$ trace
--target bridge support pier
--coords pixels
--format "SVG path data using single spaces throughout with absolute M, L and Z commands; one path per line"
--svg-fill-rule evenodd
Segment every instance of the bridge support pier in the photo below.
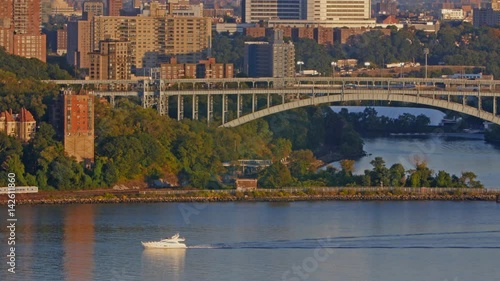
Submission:
M 252 113 L 254 113 L 256 108 L 257 100 L 256 94 L 252 94 Z
M 241 118 L 240 117 L 242 113 L 242 103 L 243 105 L 242 101 L 241 94 L 237 94 L 237 118 Z
M 112 95 L 110 97 L 110 104 L 114 109 L 115 105 L 115 97 L 116 96 Z
M 226 123 L 228 110 L 228 98 L 226 94 L 222 94 L 222 125 Z
M 493 115 L 496 116 L 497 114 L 497 110 L 496 97 L 493 97 Z
M 167 94 L 161 91 L 159 92 L 158 101 L 158 106 L 157 108 L 159 115 L 164 115 L 168 116 L 168 107 L 169 103 L 168 96 Z
M 179 121 L 183 119 L 184 115 L 184 100 L 182 95 L 178 95 L 177 100 L 177 120 Z
M 267 94 L 267 107 L 268 109 L 271 105 L 271 98 L 270 94 Z
M 207 96 L 207 123 L 210 124 L 210 123 L 213 119 L 213 96 L 209 94 Z
M 142 104 L 143 108 L 151 108 L 154 102 L 154 93 L 152 92 L 143 92 L 142 97 Z
M 198 120 L 199 116 L 199 106 L 198 102 L 199 100 L 198 96 L 194 95 L 193 94 L 192 101 L 192 119 L 194 120 Z

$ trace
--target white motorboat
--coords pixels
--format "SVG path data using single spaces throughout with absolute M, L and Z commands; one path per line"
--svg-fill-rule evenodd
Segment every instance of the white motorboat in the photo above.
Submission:
M 146 248 L 163 248 L 168 249 L 166 248 L 175 249 L 184 249 L 188 247 L 183 243 L 178 243 L 183 241 L 184 243 L 185 239 L 180 237 L 178 232 L 175 235 L 170 238 L 165 238 L 159 241 L 155 241 L 143 242 L 141 241 L 142 245 Z

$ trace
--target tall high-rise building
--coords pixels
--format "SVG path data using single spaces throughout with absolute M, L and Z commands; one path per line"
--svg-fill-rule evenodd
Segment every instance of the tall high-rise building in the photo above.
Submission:
M 295 73 L 295 49 L 293 43 L 285 43 L 283 40 L 283 30 L 275 29 L 270 42 L 245 42 L 244 72 L 251 77 L 293 77 Z
M 320 25 L 324 27 L 341 27 L 346 26 L 350 27 L 369 26 L 375 24 L 375 20 L 371 18 L 371 0 L 291 0 L 287 1 L 271 0 L 243 0 L 242 5 L 243 22 L 254 23 L 261 21 L 266 21 L 274 25 L 291 25 L 295 26 L 304 25 Z
M 180 63 L 194 63 L 209 56 L 211 47 L 211 17 L 187 16 L 175 14 L 175 8 L 170 15 L 169 5 L 164 5 L 157 2 L 152 2 L 143 10 L 143 14 L 136 16 L 93 16 L 89 14 L 78 22 L 69 22 L 68 27 L 68 45 L 67 62 L 79 68 L 90 68 L 90 53 L 97 53 L 100 49 L 100 42 L 109 39 L 129 42 L 130 67 L 143 74 L 143 70 L 158 66 L 162 62 L 168 61 L 169 57 L 175 56 Z
M 94 160 L 94 101 L 93 96 L 83 90 L 78 93 L 76 93 L 71 90 L 63 90 L 53 104 L 53 109 L 52 122 L 58 134 L 63 137 L 64 147 L 65 152 L 71 157 L 75 157 L 78 162 L 84 162 L 90 165 Z
M 307 19 L 326 27 L 332 27 L 353 26 L 364 25 L 375 22 L 371 19 L 371 0 L 307 0 Z
M 84 13 L 88 13 L 88 14 L 92 13 L 93 16 L 100 16 L 104 15 L 104 3 L 101 1 L 94 0 L 92 1 L 87 1 L 83 2 L 82 7 L 82 12 Z M 86 17 L 90 17 L 92 16 L 88 16 Z
M 87 19 L 84 19 L 76 21 L 68 22 L 67 31 L 67 50 L 66 59 L 68 64 L 76 66 L 78 68 L 90 68 L 90 58 L 88 54 L 94 49 L 91 48 L 92 44 L 90 39 L 92 34 L 91 29 L 91 20 Z
M 90 53 L 90 63 L 89 78 L 92 80 L 127 80 L 131 78 L 131 68 L 129 52 L 129 42 L 127 41 L 109 40 L 101 41 L 99 52 Z
M 123 0 L 107 0 L 107 15 L 110 16 L 120 16 L 120 10 L 123 9 Z
M 242 15 L 243 21 L 249 23 L 258 22 L 262 20 L 265 21 L 272 19 L 282 19 L 295 20 L 306 19 L 306 12 L 305 0 L 290 0 L 286 1 L 272 0 L 242 0 Z
M 100 41 L 107 39 L 112 39 L 126 41 L 130 42 L 131 54 L 130 52 L 132 66 L 136 68 L 147 68 L 156 67 L 170 56 L 175 56 L 179 62 L 196 62 L 208 56 L 211 46 L 211 19 L 206 17 L 191 17 L 163 16 L 159 17 L 147 16 L 128 17 L 122 16 L 117 17 L 94 17 L 93 24 L 93 33 L 90 39 L 84 39 L 92 43 L 92 50 L 97 50 Z
M 0 0 L 0 46 L 4 47 L 7 52 L 17 55 L 29 58 L 36 58 L 42 61 L 46 62 L 46 36 L 41 33 L 41 29 L 40 0 Z
M 61 56 L 66 54 L 67 52 L 67 25 L 63 25 L 65 26 L 61 29 L 58 29 L 56 33 L 56 53 Z

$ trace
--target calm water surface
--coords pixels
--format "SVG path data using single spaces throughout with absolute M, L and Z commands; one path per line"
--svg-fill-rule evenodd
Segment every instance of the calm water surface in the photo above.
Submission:
M 364 139 L 365 144 L 364 149 L 369 155 L 359 160 L 356 164 L 355 169 L 355 173 L 363 173 L 364 170 L 373 168 L 370 163 L 374 158 L 379 156 L 384 158 L 387 168 L 396 163 L 400 163 L 404 165 L 406 169 L 410 169 L 414 168 L 415 159 L 426 160 L 429 167 L 435 171 L 444 170 L 450 173 L 460 176 L 462 171 L 473 171 L 486 188 L 500 189 L 500 147 L 487 143 L 482 140 L 464 139 L 433 137 L 428 138 L 416 137 L 412 138 L 402 137 L 386 137 L 384 138 L 368 138 Z
M 5 261 L 1 262 L 0 280 L 232 280 L 357 280 L 411 281 L 448 280 L 500 280 L 500 205 L 492 202 L 298 202 L 294 203 L 237 203 L 183 204 L 177 203 L 50 206 L 18 206 L 17 253 L 18 259 L 16 275 L 7 274 Z M 143 250 L 140 240 L 158 240 L 177 231 L 186 237 L 189 248 L 185 250 Z M 6 232 L 2 228 L 0 249 L 4 260 L 6 253 Z

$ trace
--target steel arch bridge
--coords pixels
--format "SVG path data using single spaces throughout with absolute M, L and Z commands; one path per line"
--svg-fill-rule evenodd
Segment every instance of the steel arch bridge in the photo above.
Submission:
M 476 80 L 432 78 L 428 79 L 418 78 L 354 77 L 290 77 L 288 78 L 227 78 L 221 79 L 121 80 L 105 80 L 101 81 L 83 80 L 69 80 L 47 81 L 63 85 L 81 85 L 93 90 L 95 95 L 109 98 L 112 105 L 116 97 L 140 96 L 144 108 L 156 107 L 160 115 L 169 115 L 169 105 L 176 104 L 171 111 L 175 111 L 178 120 L 185 118 L 199 119 L 200 96 L 206 103 L 206 122 L 213 122 L 215 115 L 221 116 L 221 127 L 234 127 L 276 113 L 307 106 L 329 103 L 355 101 L 394 101 L 425 105 L 455 111 L 477 117 L 500 125 L 500 116 L 497 116 L 497 99 L 500 95 L 500 80 L 492 80 L 480 79 Z M 243 102 L 251 98 L 251 112 L 243 112 Z M 214 98 L 220 101 L 221 112 L 214 112 Z M 491 100 L 492 109 L 486 110 L 483 106 L 486 100 Z M 237 105 L 230 107 L 228 100 L 231 96 Z M 186 116 L 184 108 L 191 107 L 191 116 Z M 266 100 L 263 106 L 262 99 Z
M 303 99 L 292 101 L 262 109 L 232 120 L 221 125 L 224 127 L 233 127 L 270 115 L 292 109 L 314 105 L 329 103 L 356 101 L 393 101 L 417 104 L 425 105 L 454 111 L 474 116 L 493 123 L 500 125 L 500 116 L 497 116 L 496 113 L 491 112 L 471 106 L 466 104 L 467 98 L 460 97 L 461 102 L 455 102 L 447 97 L 441 100 L 442 96 L 437 95 L 433 92 L 429 91 L 409 92 L 405 91 L 393 91 L 391 94 L 386 91 L 374 90 L 370 90 L 352 91 L 348 90 L 342 93 L 333 93 L 322 96 L 313 96 L 307 99 Z M 465 97 L 473 97 L 477 98 L 477 94 Z M 492 98 L 495 102 L 495 97 Z M 464 93 L 459 94 L 464 95 Z

